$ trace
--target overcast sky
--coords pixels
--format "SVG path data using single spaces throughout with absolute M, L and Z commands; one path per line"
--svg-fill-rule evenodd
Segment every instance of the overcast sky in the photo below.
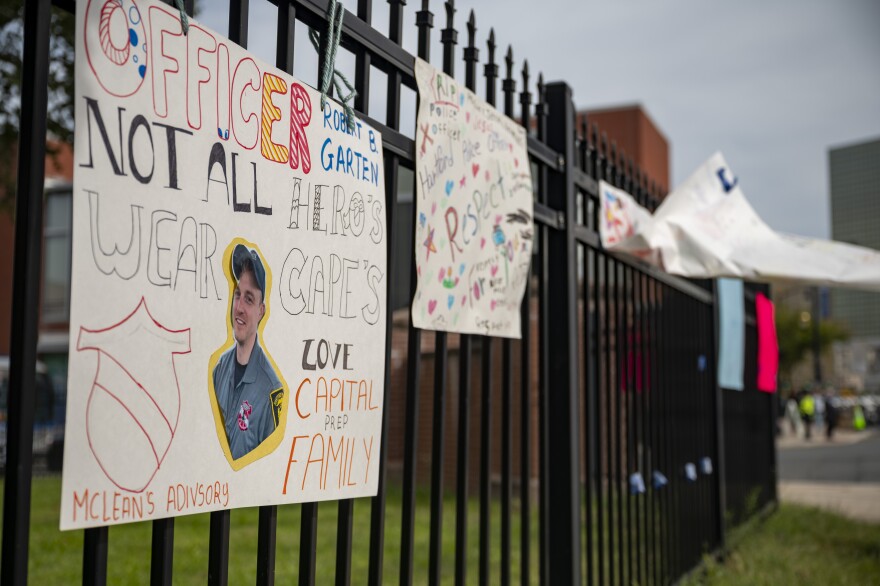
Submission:
M 880 137 L 880 0 L 820 0 L 750 1 L 666 0 L 662 1 L 460 0 L 456 2 L 460 52 L 467 40 L 464 24 L 472 7 L 475 11 L 481 59 L 486 57 L 485 39 L 493 26 L 501 57 L 510 43 L 519 68 L 523 58 L 528 59 L 534 80 L 541 71 L 546 81 L 566 80 L 572 87 L 576 108 L 588 108 L 640 102 L 671 143 L 672 185 L 679 182 L 718 149 L 739 178 L 742 189 L 761 217 L 776 230 L 817 237 L 830 237 L 828 148 Z M 274 63 L 275 8 L 264 0 L 251 0 L 250 49 L 265 60 Z M 304 43 L 305 34 L 298 34 L 294 75 L 314 85 L 313 50 Z M 220 32 L 226 32 L 226 3 L 208 2 L 199 18 Z M 414 14 L 421 2 L 409 0 L 403 46 L 415 52 Z M 387 4 L 374 1 L 374 28 L 387 31 Z M 435 15 L 434 38 L 437 42 L 446 19 L 441 1 L 430 2 Z M 382 91 L 371 97 L 371 112 L 381 112 Z M 432 62 L 440 66 L 440 47 L 432 50 Z M 340 66 L 346 71 L 351 65 L 343 55 Z M 457 65 L 457 77 L 463 79 L 463 67 Z M 342 2 L 353 11 L 355 0 Z

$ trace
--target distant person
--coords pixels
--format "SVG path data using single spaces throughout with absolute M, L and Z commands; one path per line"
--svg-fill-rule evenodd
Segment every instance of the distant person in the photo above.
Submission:
M 807 440 L 811 440 L 811 429 L 815 414 L 815 400 L 811 392 L 804 391 L 800 400 L 799 407 L 802 421 L 803 421 L 805 432 L 804 438 Z
M 815 413 L 814 422 L 818 430 L 824 425 L 825 415 L 825 401 L 823 395 L 820 393 L 816 393 L 814 397 L 815 403 Z
M 786 417 L 789 422 L 792 436 L 797 436 L 799 431 L 800 421 L 800 416 L 797 396 L 793 391 L 789 396 L 789 397 L 786 403 Z
M 835 404 L 835 400 L 831 392 L 829 392 L 826 397 L 824 402 L 825 404 L 825 423 L 826 437 L 827 441 L 833 441 L 834 430 L 838 423 L 839 413 Z

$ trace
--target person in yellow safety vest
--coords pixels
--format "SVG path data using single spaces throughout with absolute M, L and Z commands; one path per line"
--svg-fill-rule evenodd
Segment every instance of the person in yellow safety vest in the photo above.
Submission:
M 811 426 L 815 413 L 815 401 L 812 394 L 810 392 L 804 391 L 799 403 L 799 408 L 805 428 L 805 440 L 811 440 Z
M 855 431 L 861 431 L 865 429 L 866 425 L 866 421 L 863 409 L 860 404 L 855 404 L 853 412 L 853 423 Z

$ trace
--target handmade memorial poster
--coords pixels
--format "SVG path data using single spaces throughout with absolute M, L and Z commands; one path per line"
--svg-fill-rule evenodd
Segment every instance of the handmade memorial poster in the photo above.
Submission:
M 107 525 L 239 507 L 370 496 L 377 488 L 383 402 L 387 275 L 382 136 L 359 119 L 349 125 L 342 107 L 293 77 L 255 58 L 242 48 L 192 20 L 184 33 L 178 10 L 153 0 L 84 0 L 76 4 L 76 123 L 68 396 L 60 523 L 62 529 Z
M 520 307 L 527 284 L 533 237 L 533 192 L 525 129 L 427 62 L 417 59 L 415 69 L 419 98 L 416 134 L 417 221 L 414 244 L 418 283 L 412 306 L 413 323 L 416 327 L 435 330 L 516 338 L 521 336 Z
M 775 311 L 773 302 L 763 293 L 757 292 L 755 300 L 757 339 L 757 390 L 772 393 L 777 391 L 777 380 L 779 357 L 779 352 L 775 321 Z
M 744 294 L 742 281 L 738 279 L 732 279 L 722 278 L 717 280 L 717 289 L 719 320 L 718 377 L 718 385 L 722 388 L 743 391 L 745 338 Z

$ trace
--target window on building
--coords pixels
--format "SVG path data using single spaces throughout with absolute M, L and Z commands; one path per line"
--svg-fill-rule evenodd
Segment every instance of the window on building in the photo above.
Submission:
M 72 211 L 72 193 L 68 190 L 48 192 L 46 196 L 45 214 L 42 303 L 42 324 L 64 323 L 68 321 L 71 273 L 71 233 Z

